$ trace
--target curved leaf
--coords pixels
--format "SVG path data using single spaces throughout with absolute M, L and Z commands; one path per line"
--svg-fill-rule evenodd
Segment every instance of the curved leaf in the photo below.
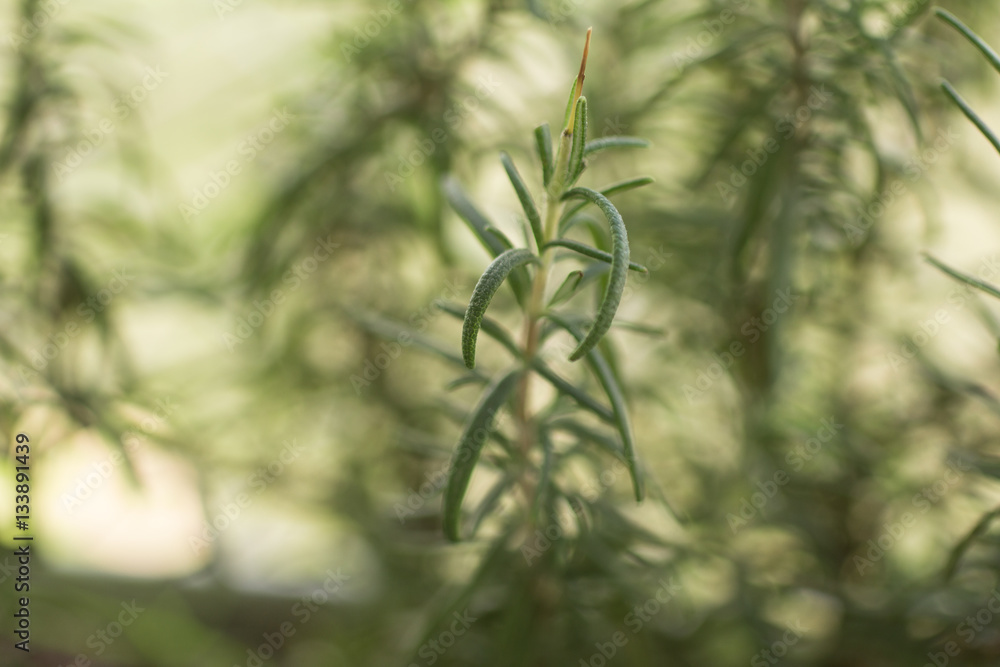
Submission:
M 552 140 L 549 125 L 546 123 L 535 128 L 534 132 L 536 143 L 536 147 L 542 167 L 543 173 L 543 185 L 547 187 L 553 174 L 554 164 Z
M 599 151 L 614 148 L 645 148 L 651 145 L 649 141 L 640 138 L 627 136 L 613 136 L 609 137 L 604 137 L 587 143 L 583 151 L 583 158 Z
M 500 254 L 486 269 L 475 287 L 466 312 L 462 336 L 462 349 L 465 365 L 470 369 L 475 369 L 475 356 L 477 339 L 483 317 L 494 295 L 507 276 L 513 269 L 530 262 L 535 262 L 539 259 L 531 251 L 524 249 L 509 249 Z
M 583 197 L 594 203 L 602 210 L 610 225 L 612 240 L 612 258 L 609 279 L 594 323 L 586 337 L 569 357 L 572 362 L 579 359 L 597 344 L 610 328 L 622 296 L 630 263 L 628 241 L 624 223 L 618 211 L 608 199 L 596 191 L 586 188 L 575 188 L 565 193 L 564 198 Z
M 544 241 L 541 218 L 533 199 L 510 156 L 505 152 L 501 152 L 501 160 L 509 178 L 516 192 L 529 223 L 537 245 L 540 247 Z
M 456 542 L 460 540 L 459 527 L 462 503 L 478 459 L 492 429 L 496 414 L 513 390 L 521 374 L 521 369 L 515 369 L 500 377 L 488 387 L 466 423 L 451 461 L 447 485 L 443 501 L 443 525 L 446 536 L 451 540 Z
M 614 424 L 614 414 L 609 408 L 594 399 L 585 392 L 560 376 L 554 371 L 540 358 L 536 356 L 531 363 L 532 369 L 551 384 L 557 391 L 573 399 L 584 409 L 592 413 L 606 423 Z M 484 316 L 481 322 L 481 330 L 499 342 L 514 356 L 519 359 L 524 355 L 509 332 L 493 319 Z M 460 319 L 464 319 L 465 308 L 457 304 L 444 301 L 436 301 L 435 305 L 444 311 Z M 584 283 L 586 280 L 586 272 L 584 272 Z
M 512 335 L 501 325 L 496 321 L 484 316 L 481 321 L 481 330 L 499 342 L 517 358 L 522 358 L 522 352 L 514 340 Z M 457 303 L 441 300 L 437 300 L 433 303 L 438 308 L 460 320 L 464 320 L 467 308 Z
M 543 246 L 543 250 L 550 247 L 562 247 L 579 253 L 590 258 L 605 262 L 609 264 L 613 262 L 613 256 L 606 252 L 579 242 L 568 239 L 559 239 L 548 242 Z M 648 273 L 648 269 L 640 264 L 633 262 L 629 262 L 628 267 L 631 270 L 643 273 Z
M 607 361 L 597 348 L 592 348 L 587 353 L 589 365 L 608 396 L 614 416 L 614 422 L 622 439 L 625 459 L 632 479 L 634 495 L 638 502 L 644 498 L 644 487 L 636 455 L 634 440 L 623 393 Z M 568 321 L 556 315 L 550 314 L 546 316 L 554 323 L 567 331 L 579 341 L 584 335 Z
M 941 8 L 936 8 L 935 11 L 938 17 L 951 25 L 957 30 L 984 55 L 997 72 L 1000 72 L 1000 58 L 995 51 L 961 21 L 951 13 Z

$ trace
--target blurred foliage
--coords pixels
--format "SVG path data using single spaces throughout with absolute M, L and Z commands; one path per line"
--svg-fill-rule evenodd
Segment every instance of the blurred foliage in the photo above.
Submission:
M 213 146 L 201 194 L 215 181 L 217 198 L 191 221 L 180 207 L 194 201 L 144 128 L 147 108 L 130 105 L 154 61 L 141 10 L 99 13 L 27 0 L 6 8 L 0 176 L 4 299 L 2 424 L 7 438 L 26 430 L 35 444 L 37 550 L 32 565 L 33 650 L 29 659 L 0 646 L 2 664 L 69 665 L 81 651 L 97 665 L 420 664 L 991 665 L 1000 653 L 1000 633 L 990 603 L 998 588 L 997 354 L 971 317 L 999 338 L 995 304 L 933 270 L 919 256 L 927 248 L 973 280 L 1000 282 L 984 231 L 957 253 L 948 229 L 995 205 L 996 180 L 977 150 L 992 150 L 938 87 L 943 76 L 986 118 L 996 78 L 979 53 L 920 0 L 467 1 L 294 3 L 278 12 L 301 13 L 320 36 L 305 65 L 295 60 L 284 77 L 306 82 L 266 102 L 294 118 L 237 178 L 217 175 L 237 148 Z M 582 33 L 595 26 L 587 79 L 592 135 L 648 137 L 654 147 L 593 164 L 585 184 L 598 187 L 646 172 L 657 182 L 620 200 L 635 261 L 650 267 L 648 276 L 630 275 L 616 327 L 600 348 L 623 383 L 649 482 L 663 491 L 636 507 L 628 478 L 599 455 L 572 471 L 577 484 L 592 484 L 585 508 L 561 503 L 551 536 L 487 518 L 475 540 L 452 546 L 442 535 L 439 495 L 451 450 L 480 385 L 461 380 L 460 311 L 489 258 L 447 203 L 442 182 L 461 181 L 494 225 L 512 239 L 522 239 L 517 200 L 496 164 L 500 149 L 511 154 L 537 193 L 531 128 L 560 120 Z M 78 560 L 96 548 L 89 540 L 57 542 L 44 523 L 87 521 L 90 532 L 130 545 L 117 523 L 127 515 L 148 526 L 135 543 L 162 532 L 187 555 L 151 574 L 129 552 L 103 569 Z M 54 472 L 65 460 L 127 454 L 114 479 L 135 477 L 85 515 L 70 513 Z M 241 24 L 257 7 L 221 0 L 179 48 L 209 53 L 213 36 L 270 27 L 274 14 Z M 989 43 L 1000 44 L 992 3 L 941 2 Z M 490 492 L 509 427 L 501 425 L 469 492 L 480 502 Z M 156 119 L 169 137 L 206 137 L 249 104 L 234 92 L 205 132 Z M 226 525 L 215 534 L 147 516 L 156 496 L 180 516 L 195 497 L 198 526 Z M 115 119 L 96 156 L 66 173 L 62 168 L 107 116 Z M 133 600 L 144 610 L 113 644 L 92 639 Z M 501 293 L 490 312 L 504 327 L 518 324 L 516 300 Z M 477 355 L 486 368 L 497 368 L 503 350 L 484 338 Z M 47 17 L 30 38 L 15 37 L 38 16 Z M 986 204 L 948 208 L 959 197 Z M 14 608 L 5 590 L 0 616 Z

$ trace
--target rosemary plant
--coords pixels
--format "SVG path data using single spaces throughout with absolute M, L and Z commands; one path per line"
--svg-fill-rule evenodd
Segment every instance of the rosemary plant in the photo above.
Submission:
M 956 572 L 965 554 L 977 541 L 985 539 L 985 535 L 994 521 L 1000 514 L 1000 508 L 995 508 L 985 514 L 954 548 L 945 568 L 945 578 L 950 579 Z M 982 39 L 958 18 L 948 11 L 939 8 L 934 11 L 938 18 L 956 30 L 978 50 L 996 71 L 1000 74 L 1000 56 Z M 944 93 L 979 130 L 995 149 L 1000 153 L 1000 140 L 986 122 L 977 114 L 949 81 L 945 80 L 941 84 Z M 954 279 L 972 288 L 996 298 L 1000 298 L 1000 288 L 978 278 L 955 269 L 927 254 L 928 262 Z M 970 383 L 968 390 L 972 393 L 981 393 L 982 389 Z
M 463 318 L 462 357 L 466 368 L 476 370 L 476 351 L 481 331 L 497 341 L 515 358 L 511 366 L 496 373 L 467 420 L 451 461 L 443 502 L 444 532 L 451 541 L 461 540 L 462 507 L 470 482 L 499 410 L 510 403 L 517 429 L 516 442 L 509 443 L 511 461 L 529 462 L 536 450 L 541 450 L 540 465 L 526 466 L 518 479 L 535 512 L 543 510 L 562 492 L 550 479 L 560 462 L 560 454 L 553 449 L 553 431 L 569 431 L 582 440 L 606 449 L 626 462 L 637 502 L 645 495 L 622 388 L 599 344 L 611 327 L 622 297 L 629 271 L 648 271 L 630 260 L 628 237 L 623 219 L 608 196 L 651 183 L 651 178 L 637 178 L 597 190 L 576 185 L 592 156 L 606 149 L 648 146 L 642 139 L 617 136 L 588 141 L 587 101 L 583 89 L 591 33 L 588 29 L 579 72 L 571 87 L 562 128 L 555 143 L 547 123 L 537 127 L 534 134 L 544 188 L 539 206 L 510 156 L 501 153 L 501 161 L 522 206 L 527 223 L 524 247 L 516 247 L 471 204 L 454 181 L 445 181 L 445 192 L 453 206 L 494 258 L 476 285 L 466 310 L 452 307 L 448 311 Z M 576 341 L 569 360 L 584 360 L 605 394 L 608 405 L 557 374 L 540 355 L 543 344 L 557 331 L 565 331 Z M 506 281 L 513 291 L 523 315 L 523 328 L 519 342 L 486 314 L 494 295 Z M 596 313 L 590 321 L 563 309 L 564 304 L 583 292 L 588 283 L 599 286 L 601 293 Z M 618 439 L 593 429 L 558 409 L 566 399 L 614 428 Z M 611 234 L 591 223 L 592 246 L 569 237 L 589 219 L 581 212 L 588 205 L 597 206 Z M 565 251 L 588 262 L 587 269 L 568 272 L 555 290 L 549 289 L 556 277 L 555 253 Z M 552 404 L 539 412 L 532 412 L 531 391 L 535 375 L 550 383 L 557 390 Z M 507 474 L 477 513 L 476 526 L 516 477 Z

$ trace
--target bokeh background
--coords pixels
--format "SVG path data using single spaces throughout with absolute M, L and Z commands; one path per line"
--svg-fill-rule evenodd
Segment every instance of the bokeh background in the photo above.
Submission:
M 1000 658 L 1000 530 L 990 522 L 1000 500 L 999 303 L 954 281 L 924 261 L 924 251 L 966 273 L 1000 283 L 1000 156 L 943 96 L 938 82 L 949 79 L 988 122 L 1000 127 L 1000 76 L 922 0 L 533 0 L 91 2 L 27 0 L 0 3 L 0 367 L 0 424 L 8 446 L 0 463 L 2 665 L 606 665 L 995 665 Z M 434 305 L 438 299 L 464 303 L 489 257 L 448 205 L 440 184 L 451 175 L 498 227 L 517 237 L 519 207 L 496 156 L 507 149 L 539 193 L 530 131 L 543 121 L 558 127 L 587 26 L 595 28 L 586 82 L 592 136 L 638 135 L 653 147 L 607 157 L 585 173 L 591 187 L 646 173 L 657 183 L 620 198 L 635 258 L 654 270 L 633 280 L 622 307 L 610 348 L 628 395 L 639 452 L 658 492 L 637 507 L 626 477 L 579 470 L 602 494 L 590 533 L 559 536 L 561 558 L 536 562 L 494 530 L 456 546 L 442 539 L 437 486 L 475 390 L 447 385 L 459 375 L 460 323 Z M 31 437 L 31 653 L 13 650 L 15 434 Z M 996 2 L 941 2 L 993 44 L 1000 44 Z M 497 317 L 517 323 L 513 300 L 497 297 Z M 488 369 L 501 353 L 484 340 L 479 357 Z M 420 342 L 398 346 L 399 331 L 411 332 Z

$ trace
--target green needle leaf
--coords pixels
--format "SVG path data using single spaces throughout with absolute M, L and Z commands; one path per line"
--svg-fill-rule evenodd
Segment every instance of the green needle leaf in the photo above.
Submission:
M 634 494 L 637 501 L 641 501 L 644 496 L 644 487 L 635 451 L 635 445 L 623 393 L 608 362 L 597 348 L 592 348 L 587 353 L 589 365 L 608 396 L 614 416 L 614 422 L 621 437 L 626 461 L 632 479 Z M 583 338 L 583 334 L 569 322 L 556 315 L 548 314 L 547 317 L 554 323 L 567 331 L 579 341 Z
M 611 264 L 614 258 L 611 254 L 579 242 L 568 239 L 558 239 L 549 242 L 544 245 L 542 249 L 546 249 L 550 247 L 561 247 L 569 249 L 591 258 Z M 629 262 L 628 269 L 642 273 L 648 273 L 648 269 L 640 264 L 633 262 Z
M 608 423 L 615 423 L 614 413 L 584 391 L 563 378 L 536 357 L 532 363 L 532 367 L 540 376 L 548 381 L 559 393 L 571 397 L 583 408 L 591 412 L 602 420 Z
M 445 385 L 445 390 L 450 392 L 454 390 L 467 385 L 481 382 L 485 383 L 484 379 L 480 376 L 473 374 L 469 374 L 455 379 Z
M 572 135 L 572 146 L 568 162 L 566 186 L 570 186 L 578 179 L 584 168 L 583 158 L 585 153 L 586 138 L 588 129 L 587 122 L 587 100 L 584 95 L 577 99 L 574 122 L 575 128 Z
M 994 50 L 960 20 L 949 12 L 938 7 L 935 12 L 939 18 L 951 25 L 962 34 L 985 56 L 997 72 L 1000 72 L 1000 58 Z
M 629 247 L 625 226 L 620 214 L 611 202 L 601 194 L 588 188 L 575 188 L 565 193 L 564 198 L 583 197 L 594 203 L 602 210 L 610 225 L 612 240 L 612 257 L 609 279 L 594 323 L 586 337 L 570 357 L 571 362 L 579 359 L 597 344 L 610 328 L 624 290 L 629 264 Z
M 446 176 L 442 182 L 442 190 L 454 210 L 468 225 L 494 258 L 506 249 L 498 238 L 488 233 L 488 229 L 494 225 L 471 203 L 463 189 L 457 180 L 450 176 Z
M 992 285 L 968 275 L 955 270 L 942 263 L 929 255 L 925 255 L 926 260 L 940 270 L 959 281 L 982 291 L 995 297 L 1000 298 L 1000 290 Z
M 640 138 L 627 136 L 612 136 L 597 139 L 586 144 L 583 153 L 584 157 L 603 150 L 614 148 L 645 148 L 651 145 L 649 141 Z
M 543 171 L 543 183 L 546 188 L 549 184 L 554 168 L 554 164 L 552 140 L 549 125 L 546 123 L 536 128 L 534 132 L 536 143 L 536 148 L 539 156 Z
M 501 239 L 506 238 L 497 234 L 495 226 L 473 205 L 456 179 L 447 175 L 442 181 L 442 189 L 445 196 L 454 210 L 467 224 L 492 257 L 497 257 L 508 248 Z M 522 271 L 515 271 L 511 276 L 509 282 L 518 302 L 523 304 L 529 292 L 529 282 L 526 274 Z
M 509 178 L 516 192 L 526 216 L 530 224 L 537 246 L 541 247 L 544 240 L 541 217 L 530 193 L 511 158 L 506 152 L 501 152 L 501 160 Z
M 538 262 L 537 256 L 527 249 L 511 249 L 503 252 L 488 266 L 475 287 L 467 309 L 463 326 L 463 359 L 468 369 L 474 369 L 477 338 L 484 315 L 496 291 L 513 269 L 530 262 Z
M 491 225 L 486 228 L 487 232 L 499 240 L 506 250 L 514 247 L 513 242 L 499 229 Z
M 546 423 L 546 428 L 551 429 L 562 430 L 578 437 L 582 440 L 586 440 L 598 445 L 602 449 L 621 460 L 625 460 L 624 451 L 621 446 L 613 437 L 594 430 L 572 419 L 562 418 Z
M 514 473 L 509 473 L 504 475 L 497 481 L 484 498 L 479 506 L 475 511 L 471 522 L 471 526 L 469 531 L 470 537 L 474 537 L 485 519 L 496 507 L 499 502 L 502 498 L 505 491 L 517 481 L 517 477 Z
M 540 428 L 538 435 L 542 449 L 543 455 L 542 465 L 539 471 L 536 495 L 533 504 L 533 511 L 539 518 L 546 510 L 553 492 L 551 477 L 556 457 L 551 439 L 546 430 Z
M 969 120 L 974 124 L 993 146 L 1000 153 L 1000 141 L 989 127 L 975 112 L 952 86 L 949 82 L 943 81 L 941 85 L 944 91 L 960 109 Z
M 451 462 L 448 480 L 443 502 L 443 513 L 444 531 L 449 540 L 455 542 L 460 541 L 460 526 L 461 506 L 479 456 L 491 430 L 497 413 L 513 390 L 521 373 L 521 369 L 515 369 L 500 377 L 486 388 L 480 401 L 473 411 L 464 428 Z
M 623 192 L 647 185 L 656 181 L 651 177 L 637 177 L 639 178 L 629 179 L 603 188 L 600 192 L 608 197 Z
M 654 179 L 650 177 L 639 177 L 610 185 L 600 190 L 600 193 L 607 197 L 644 186 L 653 183 Z M 560 236 L 569 229 L 571 218 L 578 212 L 586 206 L 587 202 L 581 202 L 567 209 L 561 217 L 559 230 Z
M 548 307 L 550 308 L 567 300 L 575 293 L 583 277 L 583 271 L 577 270 L 569 273 L 566 277 L 564 281 L 556 291 L 549 302 Z

